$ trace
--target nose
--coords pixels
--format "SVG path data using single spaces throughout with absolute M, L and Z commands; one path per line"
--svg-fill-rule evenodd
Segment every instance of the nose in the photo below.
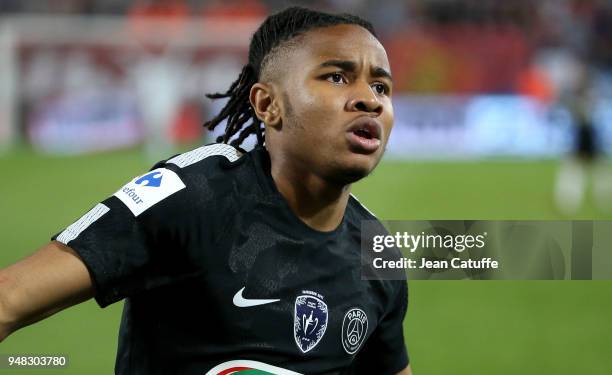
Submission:
M 347 110 L 353 112 L 365 112 L 373 114 L 379 116 L 383 112 L 383 107 L 379 99 L 370 85 L 365 83 L 359 85 L 359 89 L 354 91 L 353 96 L 347 103 Z

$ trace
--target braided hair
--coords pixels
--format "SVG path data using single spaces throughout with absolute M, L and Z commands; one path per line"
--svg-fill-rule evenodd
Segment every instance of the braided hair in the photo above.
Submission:
M 218 137 L 216 141 L 230 144 L 238 147 L 249 135 L 256 134 L 258 145 L 264 145 L 264 130 L 261 122 L 257 117 L 249 102 L 250 88 L 259 81 L 262 70 L 268 62 L 272 54 L 292 39 L 312 29 L 343 24 L 358 25 L 368 30 L 372 35 L 376 36 L 373 26 L 368 22 L 356 16 L 345 14 L 330 14 L 299 7 L 291 7 L 267 18 L 252 36 L 249 47 L 248 62 L 243 68 L 239 76 L 231 85 L 225 93 L 206 94 L 209 99 L 229 98 L 228 102 L 214 118 L 204 124 L 204 127 L 212 131 L 220 123 L 227 119 L 227 123 L 224 134 Z

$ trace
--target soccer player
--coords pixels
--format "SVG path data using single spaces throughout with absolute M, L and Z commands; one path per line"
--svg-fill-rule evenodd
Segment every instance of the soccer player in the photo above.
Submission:
M 571 85 L 563 92 L 560 101 L 569 111 L 574 128 L 574 141 L 572 153 L 560 162 L 557 174 L 554 195 L 557 206 L 562 213 L 569 216 L 576 215 L 583 205 L 588 191 L 589 179 L 591 180 L 591 191 L 595 208 L 608 215 L 612 209 L 610 202 L 610 194 L 612 190 L 612 183 L 608 165 L 603 157 L 603 151 L 598 139 L 594 115 L 597 89 L 595 77 L 590 66 L 585 61 L 577 61 L 575 77 Z
M 125 299 L 116 364 L 117 374 L 233 374 L 241 372 L 279 374 L 411 374 L 401 326 L 408 305 L 406 280 L 362 280 L 360 264 L 360 222 L 376 219 L 350 195 L 350 184 L 368 175 L 380 161 L 392 127 L 391 78 L 387 56 L 370 23 L 354 16 L 327 14 L 301 8 L 291 8 L 267 18 L 252 37 L 247 65 L 226 93 L 210 96 L 230 98 L 220 114 L 205 125 L 212 129 L 226 119 L 227 127 L 218 144 L 207 145 L 156 164 L 151 171 L 129 182 L 112 196 L 98 204 L 31 257 L 0 271 L 0 337 L 93 296 L 101 307 Z M 249 134 L 256 137 L 259 145 L 248 153 L 238 147 Z

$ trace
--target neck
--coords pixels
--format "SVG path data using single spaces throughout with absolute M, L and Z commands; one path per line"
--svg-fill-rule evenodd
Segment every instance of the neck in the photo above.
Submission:
M 272 177 L 278 190 L 288 203 L 291 209 L 296 216 L 311 228 L 323 232 L 335 230 L 342 222 L 350 193 L 350 185 L 339 185 L 331 183 L 311 172 L 278 160 L 273 160 L 271 168 Z

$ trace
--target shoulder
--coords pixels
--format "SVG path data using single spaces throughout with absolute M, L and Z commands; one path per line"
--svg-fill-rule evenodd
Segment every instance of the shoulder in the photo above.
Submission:
M 171 170 L 178 174 L 183 179 L 185 179 L 197 186 L 199 181 L 200 183 L 204 177 L 207 181 L 214 178 L 228 178 L 232 174 L 227 172 L 244 163 L 246 153 L 232 146 L 225 144 L 210 144 L 195 149 L 172 157 L 168 160 L 157 163 L 153 168 L 159 167 Z
M 224 201 L 235 200 L 240 196 L 242 187 L 250 185 L 252 191 L 254 184 L 248 180 L 255 179 L 252 169 L 245 165 L 247 157 L 245 153 L 235 147 L 224 144 L 211 144 L 174 156 L 167 160 L 159 162 L 148 172 L 133 179 L 117 191 L 114 196 L 124 203 L 134 215 L 138 216 L 154 206 L 154 211 L 165 210 L 195 211 L 203 209 L 207 211 L 220 209 Z
M 375 215 L 352 194 L 350 194 L 346 212 L 346 216 L 348 223 L 352 230 L 362 231 L 364 224 L 369 228 L 377 232 L 386 230 Z
M 167 165 L 173 165 L 182 169 L 187 169 L 192 166 L 207 166 L 214 169 L 214 167 L 220 160 L 224 159 L 230 162 L 235 162 L 245 154 L 244 152 L 230 145 L 216 143 L 218 144 L 211 144 L 199 147 L 195 149 L 175 156 L 161 163 Z
M 353 231 L 359 232 L 360 241 L 362 242 L 363 260 L 367 264 L 372 265 L 375 258 L 379 258 L 386 261 L 397 261 L 403 257 L 401 251 L 395 246 L 387 248 L 381 252 L 377 252 L 371 251 L 375 238 L 390 235 L 389 231 L 385 225 L 377 216 L 358 200 L 355 196 L 351 194 L 347 208 L 349 223 Z M 371 266 L 365 266 L 363 271 L 368 279 L 373 280 L 380 280 L 386 290 L 395 290 L 390 294 L 397 294 L 397 290 L 406 282 L 406 275 L 403 269 L 377 269 Z
M 390 233 L 376 215 L 363 204 L 352 194 L 350 195 L 346 213 L 348 221 L 353 228 L 361 233 L 361 237 L 371 237 L 375 235 L 386 235 Z
M 217 197 L 227 196 L 228 193 L 246 193 L 240 190 L 245 189 L 252 192 L 257 187 L 257 179 L 248 153 L 232 146 L 225 144 L 210 144 L 175 156 L 157 165 L 160 167 L 175 172 L 187 186 L 187 191 L 200 196 Z
M 375 214 L 359 201 L 355 195 L 350 194 L 349 198 L 348 207 L 352 214 L 361 218 L 361 220 L 374 220 L 379 221 Z

